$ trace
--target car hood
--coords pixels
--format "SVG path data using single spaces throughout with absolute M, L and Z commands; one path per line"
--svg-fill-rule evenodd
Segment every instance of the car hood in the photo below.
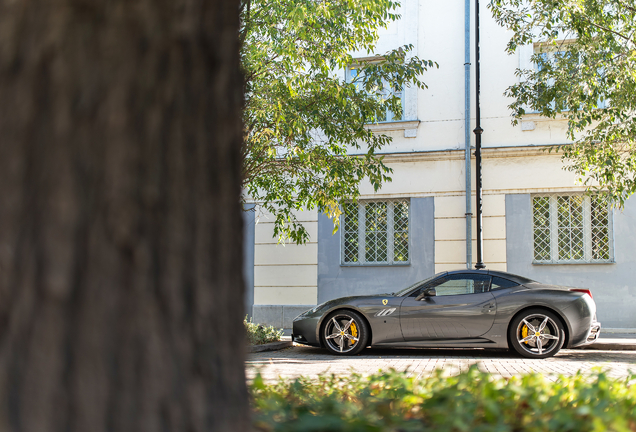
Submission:
M 319 312 L 327 310 L 332 308 L 336 306 L 345 305 L 355 305 L 366 300 L 383 299 L 390 297 L 394 297 L 394 295 L 390 293 L 380 293 L 376 294 L 353 296 L 342 297 L 335 299 L 329 300 L 318 305 L 311 311 L 315 312 Z
M 345 304 L 357 302 L 361 300 L 381 298 L 394 297 L 394 295 L 390 293 L 379 293 L 377 294 L 363 295 L 342 297 L 335 299 L 330 300 L 322 304 L 326 305 Z

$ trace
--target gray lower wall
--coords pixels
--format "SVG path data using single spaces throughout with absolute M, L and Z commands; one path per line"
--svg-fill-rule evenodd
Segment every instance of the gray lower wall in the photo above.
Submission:
M 275 327 L 276 328 L 291 329 L 293 320 L 297 316 L 309 309 L 313 308 L 316 305 L 253 305 L 253 322 Z
M 361 295 L 396 291 L 418 281 L 426 278 L 434 274 L 434 197 L 412 198 L 410 204 L 410 212 L 411 216 L 410 225 L 410 265 L 376 266 L 340 266 L 340 231 L 333 235 L 333 222 L 324 214 L 319 214 L 318 221 L 318 303 L 344 296 Z
M 624 211 L 614 210 L 614 240 L 615 264 L 572 264 L 542 265 L 532 264 L 533 256 L 532 208 L 530 194 L 506 194 L 506 208 L 507 268 L 509 272 L 517 274 L 545 283 L 591 289 L 598 308 L 597 317 L 603 326 L 609 328 L 636 328 L 636 198 L 628 199 Z

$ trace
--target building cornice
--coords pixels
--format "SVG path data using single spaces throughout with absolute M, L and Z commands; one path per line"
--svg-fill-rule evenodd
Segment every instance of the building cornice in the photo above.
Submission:
M 365 125 L 367 129 L 375 132 L 384 131 L 414 129 L 418 128 L 418 127 L 421 122 L 420 120 L 408 120 L 404 121 L 400 121 L 384 122 L 373 124 L 369 124 Z
M 554 152 L 554 147 L 568 144 L 560 144 L 558 145 L 543 145 L 521 146 L 497 147 L 488 147 L 482 148 L 482 158 L 507 158 L 520 157 L 543 156 L 560 156 L 558 151 Z M 384 157 L 385 162 L 393 162 L 397 163 L 404 162 L 436 161 L 443 160 L 464 160 L 465 156 L 465 149 L 454 149 L 452 150 L 436 150 L 416 152 L 390 153 L 378 154 Z

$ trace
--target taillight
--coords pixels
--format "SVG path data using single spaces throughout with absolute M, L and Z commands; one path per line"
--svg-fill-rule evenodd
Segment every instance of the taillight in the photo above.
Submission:
M 589 289 L 570 289 L 570 291 L 581 292 L 587 294 L 592 298 L 594 297 Z

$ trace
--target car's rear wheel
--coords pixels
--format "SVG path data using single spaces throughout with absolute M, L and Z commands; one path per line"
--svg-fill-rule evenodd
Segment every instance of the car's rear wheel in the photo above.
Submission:
M 323 344 L 332 354 L 343 355 L 353 355 L 357 354 L 367 346 L 368 338 L 370 332 L 366 320 L 358 313 L 348 310 L 340 310 L 332 313 L 326 318 L 322 327 L 321 336 Z
M 537 308 L 527 310 L 513 318 L 509 327 L 509 340 L 511 345 L 518 353 L 527 358 L 541 359 L 553 356 L 562 348 L 565 340 L 565 334 L 561 320 L 553 313 L 547 310 Z

